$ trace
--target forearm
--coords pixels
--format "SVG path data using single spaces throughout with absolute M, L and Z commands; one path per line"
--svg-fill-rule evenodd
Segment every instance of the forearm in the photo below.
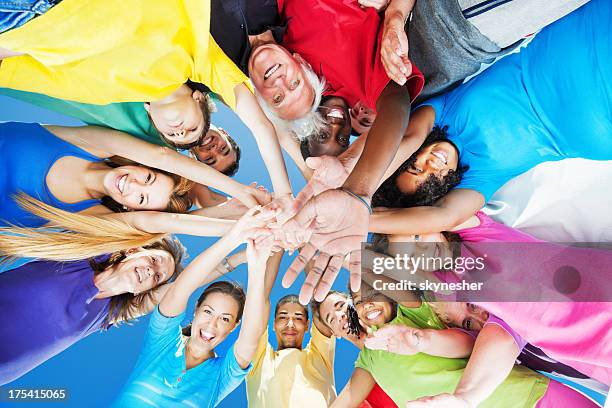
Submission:
M 236 356 L 242 368 L 246 368 L 252 360 L 257 349 L 259 339 L 267 327 L 267 321 L 270 311 L 270 307 L 269 294 L 267 286 L 267 276 L 277 274 L 281 256 L 274 254 L 265 263 L 258 265 L 252 270 L 250 264 L 249 267 L 248 287 L 244 310 L 245 311 L 241 330 L 237 341 L 235 347 Z
M 302 156 L 300 148 L 300 142 L 297 138 L 293 136 L 292 132 L 276 128 L 276 133 L 279 139 L 280 144 L 282 148 L 286 151 L 289 156 L 293 161 L 300 171 L 305 180 L 309 180 L 313 174 L 313 170 L 306 165 L 305 160 Z
M 266 167 L 269 173 L 271 179 L 275 194 L 279 196 L 292 193 L 292 191 L 277 135 L 274 126 L 265 115 L 261 109 L 255 97 L 249 89 L 243 83 L 235 88 L 236 100 L 236 113 L 245 125 L 250 129 L 254 136 Z
M 385 11 L 385 23 L 389 20 L 396 19 L 402 22 L 406 22 L 415 4 L 416 0 L 391 0 Z
M 395 155 L 408 123 L 410 107 L 410 97 L 406 88 L 404 88 L 391 81 L 379 99 L 378 108 L 378 114 L 368 135 L 363 152 L 356 165 L 343 186 L 354 193 L 366 197 L 371 198 L 379 183 Z
M 434 232 L 447 231 L 459 223 L 456 219 L 455 215 L 443 208 L 431 206 L 405 208 L 374 212 L 370 217 L 369 231 L 374 233 L 387 234 L 400 234 L 405 235 L 430 233 Z
M 234 225 L 236 221 L 212 218 L 191 214 L 180 214 L 160 212 L 145 211 L 141 212 L 110 214 L 105 217 L 121 218 L 135 227 L 143 231 L 151 233 L 165 233 L 182 234 L 198 236 L 215 237 L 221 236 L 227 233 Z
M 476 406 L 488 398 L 509 374 L 520 351 L 512 336 L 499 326 L 490 324 L 485 326 L 478 335 L 472 354 L 461 379 L 455 391 L 456 395 L 470 402 L 472 406 Z
M 417 336 L 419 339 L 421 352 L 434 356 L 450 358 L 466 358 L 471 354 L 474 346 L 474 340 L 472 336 L 458 329 L 445 329 L 441 330 L 427 329 L 418 331 Z
M 275 253 L 269 258 L 265 274 L 265 285 L 266 297 L 269 298 L 278 274 L 281 261 L 284 254 L 284 250 Z
M 244 214 L 246 210 L 241 210 L 233 206 L 228 206 L 227 201 L 220 204 L 202 208 L 191 212 L 190 214 L 216 219 L 227 220 L 235 220 L 240 218 Z
M 334 408 L 357 407 L 365 400 L 373 388 L 375 383 L 373 378 L 369 372 L 361 368 L 355 368 L 352 376 L 342 391 L 330 406 Z

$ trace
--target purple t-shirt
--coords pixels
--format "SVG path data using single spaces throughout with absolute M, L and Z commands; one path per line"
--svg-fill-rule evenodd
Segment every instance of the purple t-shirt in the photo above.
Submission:
M 94 273 L 87 259 L 70 262 L 34 261 L 0 274 L 0 353 L 0 385 L 13 381 L 90 334 L 100 329 L 108 313 L 109 299 L 94 299 L 98 291 L 93 282 Z
M 521 352 L 527 343 L 528 342 L 524 339 L 515 331 L 504 321 L 496 316 L 490 313 L 489 319 L 485 322 L 485 326 L 489 324 L 494 324 L 499 326 L 509 334 L 512 336 L 518 347 Z

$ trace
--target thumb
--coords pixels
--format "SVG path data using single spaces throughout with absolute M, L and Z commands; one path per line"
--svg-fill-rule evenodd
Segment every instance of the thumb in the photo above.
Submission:
M 320 157 L 308 157 L 305 162 L 307 166 L 311 169 L 315 170 L 319 168 L 322 164 L 323 163 L 323 159 Z
M 408 52 L 408 39 L 405 33 L 406 32 L 398 32 L 397 35 L 396 50 L 396 54 L 401 57 L 403 56 L 407 56 Z

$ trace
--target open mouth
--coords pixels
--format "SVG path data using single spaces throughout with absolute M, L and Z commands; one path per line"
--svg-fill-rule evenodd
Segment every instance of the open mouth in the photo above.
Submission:
M 216 336 L 213 334 L 202 329 L 200 331 L 200 338 L 206 343 L 210 343 Z
M 200 147 L 206 147 L 211 143 L 212 143 L 215 138 L 213 135 L 207 135 L 202 141 L 200 145 Z
M 432 155 L 433 155 L 443 162 L 444 165 L 446 165 L 448 160 L 447 154 L 445 152 L 438 150 L 434 151 L 433 150 Z
M 265 80 L 272 76 L 281 66 L 282 65 L 277 63 L 268 68 L 264 74 L 264 78 Z
M 377 318 L 382 314 L 382 311 L 378 310 L 374 310 L 367 313 L 366 314 L 366 319 L 370 321 L 374 321 Z
M 142 283 L 143 279 L 141 274 L 140 273 L 136 267 L 135 269 L 135 273 L 137 277 L 137 281 L 140 283 Z
M 125 174 L 123 175 L 118 177 L 115 184 L 118 191 L 122 194 L 124 194 L 123 193 L 127 179 L 127 174 Z
M 343 109 L 337 108 L 330 108 L 327 113 L 326 116 L 326 117 L 330 118 L 339 119 L 345 119 L 345 114 Z

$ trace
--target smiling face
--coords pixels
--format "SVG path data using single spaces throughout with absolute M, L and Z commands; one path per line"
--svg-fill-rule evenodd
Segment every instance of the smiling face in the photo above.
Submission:
M 166 140 L 174 144 L 180 145 L 184 145 L 195 142 L 201 137 L 205 129 L 206 125 L 205 119 L 202 110 L 205 103 L 205 96 L 199 91 L 192 91 L 177 92 L 177 96 L 169 100 L 164 100 L 156 102 L 146 103 L 145 108 L 148 112 L 151 120 L 154 126 Z
M 175 184 L 171 177 L 144 167 L 136 166 L 122 166 L 116 168 L 110 169 L 105 176 L 103 182 L 103 187 L 105 194 L 120 204 L 130 209 L 137 210 L 165 210 L 168 206 L 169 201 L 174 189 Z
M 237 319 L 240 307 L 237 301 L 231 296 L 227 294 L 218 292 L 214 292 L 207 295 L 202 301 L 195 314 L 192 324 L 190 341 L 192 345 L 204 350 L 211 350 L 223 341 L 237 326 L 239 322 Z
M 480 331 L 489 317 L 489 313 L 484 309 L 471 303 L 461 302 L 432 302 L 432 307 L 441 319 L 447 326 L 452 327 L 462 328 L 465 330 Z
M 199 146 L 192 148 L 191 152 L 196 156 L 197 160 L 210 166 L 216 170 L 222 172 L 224 171 L 235 163 L 237 159 L 237 153 L 229 142 L 229 135 L 221 129 L 218 130 L 210 129 L 202 140 Z
M 155 249 L 138 249 L 129 251 L 127 257 L 115 265 L 112 274 L 115 278 L 124 283 L 121 285 L 127 288 L 127 292 L 135 294 L 141 293 L 156 287 L 165 282 L 174 274 L 175 265 L 172 256 L 166 251 Z
M 386 251 L 389 255 L 394 256 L 398 255 L 402 256 L 406 255 L 413 258 L 421 258 L 429 261 L 419 263 L 419 268 L 421 271 L 432 272 L 439 269 L 439 266 L 443 264 L 442 260 L 449 258 L 453 258 L 453 249 L 442 233 L 430 233 L 428 234 L 402 235 L 388 235 L 388 241 L 389 243 Z M 439 262 L 433 262 L 433 260 L 439 260 Z
M 348 300 L 347 295 L 339 293 L 330 293 L 320 305 L 319 310 L 321 320 L 330 328 L 334 336 L 343 338 L 347 338 L 352 335 L 349 334 L 348 307 Z
M 373 123 L 376 117 L 376 114 L 373 109 L 370 108 L 362 102 L 358 101 L 350 110 L 351 124 L 353 131 L 357 133 L 357 134 L 361 134 L 369 130 Z
M 309 321 L 307 318 L 305 307 L 298 303 L 288 302 L 279 306 L 274 321 L 274 329 L 277 338 L 278 348 L 280 350 L 288 348 L 297 348 L 301 350 L 304 336 L 309 325 Z
M 315 96 L 314 90 L 305 77 L 302 61 L 298 54 L 291 55 L 285 48 L 276 44 L 263 44 L 253 50 L 248 63 L 249 75 L 258 93 L 278 117 L 287 120 L 293 120 L 302 117 L 311 110 Z
M 448 175 L 449 171 L 457 169 L 458 161 L 458 153 L 454 146 L 449 142 L 441 141 L 432 144 L 423 148 L 412 165 L 397 177 L 396 182 L 398 187 L 401 192 L 411 194 L 415 192 L 421 184 L 427 180 L 431 175 L 440 179 Z
M 318 134 L 308 138 L 308 147 L 311 156 L 316 157 L 324 155 L 337 156 L 343 152 L 348 148 L 350 139 L 351 126 L 349 118 L 349 111 L 348 106 L 343 98 L 336 97 L 332 97 L 326 99 L 317 109 L 327 123 L 326 129 Z
M 394 303 L 390 301 L 387 297 L 381 294 L 375 293 L 363 300 L 360 290 L 360 292 L 353 293 L 353 302 L 361 323 L 367 328 L 380 327 L 389 322 L 394 318 Z

